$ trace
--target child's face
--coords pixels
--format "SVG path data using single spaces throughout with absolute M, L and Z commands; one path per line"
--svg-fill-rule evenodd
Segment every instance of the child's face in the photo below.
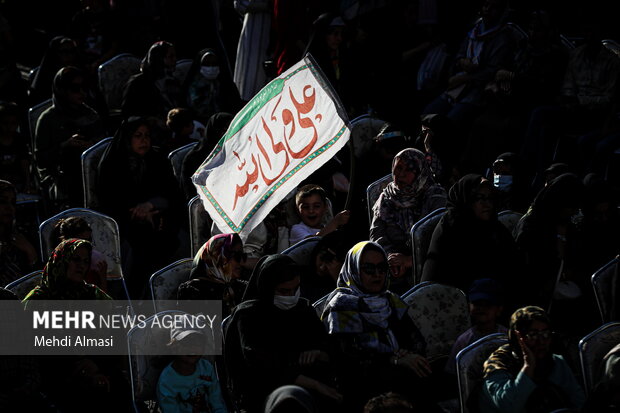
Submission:
M 483 324 L 496 321 L 500 315 L 502 311 L 503 307 L 492 303 L 487 301 L 481 300 L 469 304 L 470 308 L 470 314 L 473 325 Z
M 316 228 L 320 227 L 321 222 L 327 210 L 326 204 L 318 194 L 312 194 L 301 199 L 300 202 L 297 206 L 300 217 L 304 224 L 312 228 Z

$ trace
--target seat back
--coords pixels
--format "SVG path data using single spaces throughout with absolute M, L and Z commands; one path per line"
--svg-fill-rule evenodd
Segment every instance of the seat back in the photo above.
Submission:
M 150 402 L 152 403 L 156 401 L 156 390 L 159 377 L 168 360 L 163 356 L 144 355 L 149 353 L 148 348 L 161 348 L 162 345 L 170 341 L 170 330 L 163 327 L 166 323 L 151 323 L 155 316 L 160 317 L 167 315 L 187 314 L 185 312 L 177 310 L 171 310 L 158 313 L 148 318 L 144 323 L 149 328 L 141 328 L 137 325 L 127 332 L 128 353 L 133 404 L 136 412 L 144 411 L 138 407 L 141 402 Z
M 315 301 L 312 305 L 317 314 L 318 317 L 321 318 L 324 309 L 326 304 L 327 304 L 327 299 L 331 293 L 329 293 Z
M 92 229 L 92 240 L 93 248 L 97 250 L 104 255 L 108 266 L 107 280 L 123 280 L 123 275 L 121 265 L 120 240 L 118 225 L 114 219 L 108 216 L 92 210 L 84 208 L 73 208 L 61 212 L 40 224 L 39 231 L 41 254 L 43 262 L 46 262 L 50 254 L 56 246 L 51 239 L 51 235 L 54 227 L 60 219 L 77 216 L 82 218 L 88 222 Z
M 123 94 L 126 84 L 130 77 L 140 72 L 141 59 L 127 53 L 122 53 L 101 64 L 98 69 L 98 79 L 99 87 L 108 108 L 111 113 L 120 111 L 121 107 Z
M 310 256 L 313 250 L 321 238 L 320 236 L 312 236 L 304 239 L 284 250 L 281 254 L 290 256 L 298 265 L 306 265 L 310 264 Z
M 498 213 L 498 221 L 504 225 L 508 229 L 511 234 L 519 221 L 522 218 L 523 214 L 515 211 L 509 210 L 505 210 Z
M 620 260 L 616 257 L 593 274 L 591 278 L 591 282 L 593 286 L 596 299 L 603 323 L 612 321 L 613 316 L 612 312 L 614 307 L 614 303 L 618 298 L 614 297 L 614 292 L 618 290 L 615 287 L 619 281 L 617 278 L 620 271 L 618 267 Z
M 183 162 L 185 156 L 192 148 L 198 144 L 198 142 L 193 142 L 188 144 L 174 150 L 168 154 L 168 158 L 171 162 L 174 175 L 179 183 L 182 183 L 182 178 L 181 174 Z
M 471 344 L 460 351 L 456 357 L 456 365 L 461 413 L 468 413 L 467 402 L 470 396 L 476 389 L 483 379 L 483 367 L 484 363 L 493 352 L 502 345 L 508 343 L 508 336 L 502 333 L 495 333 L 482 338 Z
M 192 59 L 181 59 L 176 62 L 176 66 L 173 75 L 181 85 L 185 82 L 189 71 L 192 65 L 193 61 Z
M 582 339 L 578 344 L 580 361 L 584 384 L 585 392 L 589 393 L 599 380 L 600 369 L 601 363 L 605 355 L 614 347 L 620 343 L 620 322 L 610 322 L 600 327 Z
M 605 39 L 600 43 L 609 50 L 618 56 L 620 56 L 620 44 L 614 40 L 610 39 Z
M 366 194 L 368 214 L 369 224 L 373 223 L 372 222 L 373 214 L 373 208 L 376 202 L 381 194 L 383 190 L 392 180 L 392 174 L 389 174 L 372 183 L 367 187 Z
M 428 357 L 435 358 L 449 355 L 452 347 L 458 336 L 470 327 L 469 306 L 465 293 L 456 287 L 434 283 L 430 283 L 419 288 L 407 296 L 404 301 L 409 307 L 408 311 L 409 315 L 424 337 L 426 342 L 426 352 Z
M 35 147 L 34 143 L 36 126 L 38 120 L 42 113 L 47 109 L 53 105 L 52 99 L 49 99 L 32 107 L 28 111 L 28 122 L 30 137 L 30 142 L 31 148 L 34 152 Z
M 156 313 L 165 309 L 158 308 L 158 300 L 177 300 L 177 291 L 180 284 L 190 279 L 189 278 L 193 260 L 190 258 L 186 258 L 177 261 L 163 268 L 151 275 L 149 281 L 149 285 L 153 301 L 154 309 Z
M 197 195 L 189 201 L 188 205 L 189 215 L 190 237 L 191 256 L 193 257 L 207 240 L 211 237 L 211 227 L 213 222 L 209 214 L 205 209 L 199 196 Z
M 419 289 L 433 283 L 430 281 L 425 281 L 415 285 L 412 287 L 407 291 L 401 295 L 401 299 L 405 300 L 406 298 Z
M 361 158 L 371 150 L 374 139 L 386 122 L 383 120 L 375 118 L 367 114 L 365 114 L 356 118 L 351 121 L 351 135 L 350 139 L 353 141 L 355 150 L 354 154 L 357 158 Z
M 423 268 L 431 241 L 433 233 L 442 216 L 443 216 L 447 208 L 439 208 L 419 220 L 411 229 L 411 239 L 413 262 L 413 279 L 411 284 L 414 285 L 419 284 L 422 277 Z
M 42 271 L 38 270 L 26 275 L 6 285 L 4 288 L 13 292 L 19 299 L 19 300 L 23 300 L 27 294 L 39 284 L 42 277 Z
M 108 137 L 103 139 L 84 151 L 81 156 L 82 174 L 82 178 L 84 193 L 84 207 L 90 209 L 97 209 L 99 206 L 96 190 L 97 184 L 97 175 L 99 162 L 105 151 L 111 143 L 113 137 Z

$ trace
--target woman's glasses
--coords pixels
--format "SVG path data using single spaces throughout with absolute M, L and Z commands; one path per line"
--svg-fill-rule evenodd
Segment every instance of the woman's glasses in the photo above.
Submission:
M 548 340 L 552 337 L 553 333 L 551 330 L 534 330 L 526 333 L 525 336 L 528 339 L 533 341 L 538 339 L 543 340 Z
M 367 274 L 373 276 L 377 274 L 378 271 L 381 274 L 386 275 L 388 272 L 389 267 L 388 267 L 387 263 L 383 262 L 378 264 L 366 263 L 360 265 L 360 269 Z

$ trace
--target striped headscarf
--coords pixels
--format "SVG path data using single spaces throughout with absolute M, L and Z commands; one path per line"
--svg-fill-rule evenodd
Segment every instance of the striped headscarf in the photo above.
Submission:
M 78 282 L 67 279 L 67 271 L 71 260 L 77 252 L 79 248 L 86 248 L 90 259 L 92 248 L 92 244 L 86 240 L 73 238 L 61 242 L 52 253 L 47 263 L 44 267 L 40 285 L 36 287 L 24 298 L 23 302 L 33 299 L 63 300 L 68 299 L 78 300 L 93 299 L 112 299 L 97 287 L 84 281 Z
M 322 318 L 325 323 L 330 334 L 351 333 L 359 335 L 359 344 L 365 348 L 383 353 L 397 351 L 399 347 L 387 321 L 393 315 L 400 320 L 406 313 L 408 307 L 398 296 L 388 290 L 389 282 L 389 274 L 381 291 L 377 293 L 368 293 L 363 290 L 360 272 L 361 261 L 363 254 L 369 247 L 382 253 L 387 264 L 387 254 L 378 244 L 368 241 L 364 241 L 355 245 L 347 254 L 337 282 L 337 287 L 327 299 Z

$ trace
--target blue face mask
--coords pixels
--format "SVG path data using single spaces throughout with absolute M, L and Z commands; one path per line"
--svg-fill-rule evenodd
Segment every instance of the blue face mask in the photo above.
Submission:
M 494 185 L 499 191 L 504 192 L 509 192 L 512 186 L 513 180 L 513 179 L 512 175 L 495 175 L 494 173 Z

